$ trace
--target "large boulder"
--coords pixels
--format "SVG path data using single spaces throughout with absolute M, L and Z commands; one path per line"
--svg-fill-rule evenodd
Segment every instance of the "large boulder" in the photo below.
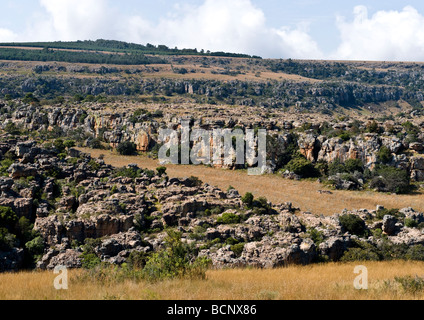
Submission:
M 389 215 L 385 215 L 383 218 L 383 220 L 382 231 L 386 234 L 390 236 L 392 236 L 396 234 L 397 228 L 396 223 L 397 225 L 397 219 L 393 216 Z
M 347 248 L 345 240 L 341 237 L 330 237 L 330 238 L 323 242 L 319 245 L 319 249 L 322 256 L 328 256 L 330 260 L 334 261 L 338 261 L 343 255 L 345 251 Z

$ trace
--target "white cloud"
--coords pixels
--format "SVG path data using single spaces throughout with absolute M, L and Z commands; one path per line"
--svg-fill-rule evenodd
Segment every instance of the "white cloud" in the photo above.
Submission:
M 25 33 L 18 36 L 21 41 L 45 41 L 60 40 L 64 41 L 96 39 L 100 38 L 126 41 L 140 43 L 164 44 L 170 47 L 193 48 L 215 51 L 224 51 L 253 54 L 269 58 L 318 58 L 323 57 L 316 43 L 309 35 L 305 25 L 300 25 L 294 28 L 283 26 L 278 29 L 267 26 L 267 20 L 263 11 L 252 4 L 251 0 L 204 0 L 200 5 L 177 5 L 168 13 L 163 16 L 155 23 L 136 15 L 124 15 L 112 7 L 110 0 L 39 0 L 43 11 L 33 16 Z M 0 28 L 0 41 L 2 33 Z M 7 35 L 11 37 L 16 35 Z
M 379 11 L 370 18 L 366 6 L 358 6 L 354 8 L 354 17 L 353 21 L 347 23 L 344 17 L 338 17 L 337 22 L 337 26 L 340 32 L 342 41 L 336 52 L 332 56 L 332 58 L 339 59 L 372 60 L 419 61 L 424 61 L 424 16 L 411 6 L 407 6 L 401 11 Z
M 119 21 L 117 12 L 111 9 L 107 0 L 40 0 L 40 4 L 45 12 L 32 20 L 24 38 L 31 38 L 30 41 L 41 41 L 60 40 L 65 41 L 95 39 L 105 37 L 115 37 L 119 29 L 118 23 Z
M 8 29 L 2 28 L 0 28 L 0 42 L 12 42 L 18 39 L 18 35 L 16 34 L 12 31 Z
M 172 47 L 177 46 L 181 48 L 195 48 L 216 51 L 224 51 L 246 53 L 277 58 L 283 57 L 302 58 L 321 57 L 322 55 L 317 45 L 308 34 L 303 26 L 294 28 L 283 27 L 279 30 L 267 27 L 265 13 L 252 4 L 250 0 L 205 0 L 201 6 L 192 6 L 176 7 L 173 16 L 163 17 L 158 24 L 154 26 L 149 24 L 137 17 L 131 19 L 133 37 L 139 42 L 148 41 L 157 44 L 167 44 Z

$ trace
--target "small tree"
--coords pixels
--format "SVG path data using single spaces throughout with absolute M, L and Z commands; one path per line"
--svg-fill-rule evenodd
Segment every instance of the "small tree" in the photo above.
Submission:
M 359 217 L 355 215 L 351 214 L 347 214 L 342 216 L 339 218 L 340 223 L 345 230 L 354 235 L 361 236 L 365 235 L 366 229 L 365 222 Z
M 159 167 L 156 169 L 158 175 L 161 176 L 165 174 L 166 174 L 167 168 L 163 166 Z
M 345 168 L 346 172 L 353 173 L 356 171 L 361 172 L 365 171 L 364 170 L 364 166 L 361 160 L 359 159 L 348 159 L 345 163 Z
M 63 143 L 64 147 L 68 149 L 72 148 L 76 146 L 76 144 L 74 140 L 65 140 Z
M 222 216 L 217 218 L 217 222 L 220 224 L 235 224 L 240 223 L 241 219 L 241 217 L 233 213 L 229 212 L 226 212 L 222 214 Z
M 390 149 L 385 146 L 382 146 L 377 154 L 377 159 L 380 163 L 385 164 L 390 163 L 393 158 L 392 154 L 390 150 Z
M 117 150 L 120 155 L 133 155 L 136 153 L 137 149 L 136 145 L 132 142 L 126 141 L 127 142 L 123 142 L 118 145 Z
M 254 197 L 252 193 L 248 192 L 241 198 L 243 199 L 241 199 L 243 203 L 247 205 L 247 207 L 252 207 L 253 201 L 254 201 Z
M 286 165 L 285 169 L 296 174 L 301 176 L 305 178 L 315 177 L 319 176 L 319 173 L 314 166 L 310 161 L 303 157 L 298 157 L 293 159 Z
M 182 234 L 173 230 L 169 230 L 165 239 L 165 245 L 163 250 L 157 253 L 152 254 L 147 260 L 142 272 L 146 280 L 155 281 L 176 278 L 184 278 L 205 279 L 206 275 L 206 270 L 209 265 L 209 261 L 203 258 L 196 258 L 196 253 L 194 248 L 181 241 Z
M 375 188 L 382 192 L 390 192 L 399 194 L 408 193 L 411 188 L 410 182 L 410 178 L 407 171 L 403 169 L 387 166 L 377 166 L 374 172 L 374 178 L 371 183 L 371 188 Z
M 372 133 L 378 133 L 380 132 L 380 128 L 377 122 L 375 121 L 371 121 L 373 122 L 369 122 L 366 127 L 367 131 L 367 132 Z

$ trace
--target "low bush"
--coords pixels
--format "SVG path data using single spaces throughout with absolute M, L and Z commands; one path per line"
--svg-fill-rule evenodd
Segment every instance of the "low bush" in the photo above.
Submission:
M 230 251 L 233 251 L 236 256 L 236 257 L 240 257 L 242 255 L 245 245 L 245 243 L 239 243 L 232 245 L 230 249 L 232 250 Z
M 381 209 L 376 212 L 376 218 L 380 220 L 381 220 L 387 215 L 393 216 L 399 218 L 400 216 L 399 210 L 397 209 Z
M 249 192 L 247 192 L 241 199 L 244 204 L 248 207 L 251 208 L 253 204 L 254 198 L 253 194 Z
M 156 169 L 157 174 L 160 176 L 164 175 L 166 174 L 167 168 L 163 166 L 159 167 Z
M 359 217 L 355 215 L 351 214 L 347 214 L 340 217 L 339 220 L 341 224 L 343 229 L 354 235 L 360 236 L 364 236 L 366 233 L 366 226 L 364 221 Z
M 143 170 L 139 168 L 129 167 L 127 167 L 123 168 L 118 168 L 115 174 L 116 177 L 125 177 L 133 179 L 138 178 L 142 175 L 143 171 Z
M 119 144 L 118 143 L 117 150 L 120 155 L 127 155 L 125 156 L 135 155 L 137 150 L 137 146 L 132 142 L 127 141 Z
M 169 230 L 165 239 L 165 249 L 159 252 L 152 254 L 148 259 L 142 272 L 144 279 L 151 281 L 157 281 L 166 279 L 179 278 L 204 279 L 206 278 L 206 271 L 210 264 L 209 260 L 202 258 L 197 258 L 193 247 L 186 244 L 181 241 L 181 233 L 175 231 Z
M 293 159 L 285 166 L 285 170 L 287 170 L 296 174 L 304 178 L 309 178 L 316 177 L 320 176 L 318 171 L 310 161 L 303 157 L 297 157 Z
M 412 228 L 416 228 L 418 227 L 418 223 L 413 219 L 407 218 L 404 220 L 404 225 L 407 227 Z
M 217 223 L 220 224 L 235 224 L 240 223 L 241 219 L 241 217 L 240 216 L 230 212 L 225 212 L 227 213 L 223 213 L 222 216 L 218 217 L 217 219 Z
M 387 166 L 377 166 L 373 173 L 374 177 L 370 184 L 370 187 L 376 189 L 381 192 L 389 192 L 399 194 L 403 194 L 407 193 L 411 191 L 410 177 L 407 171 L 403 169 Z
M 380 163 L 385 164 L 386 164 L 392 161 L 393 157 L 392 153 L 391 153 L 390 149 L 385 146 L 382 146 L 378 152 L 377 155 L 377 159 Z

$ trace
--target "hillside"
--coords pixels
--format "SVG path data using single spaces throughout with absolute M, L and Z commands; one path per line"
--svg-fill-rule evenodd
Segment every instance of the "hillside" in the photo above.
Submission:
M 172 49 L 164 45 L 157 46 L 150 44 L 143 45 L 118 41 L 106 40 L 99 39 L 95 41 L 55 42 L 36 42 L 14 43 L 0 43 L 0 59 L 11 60 L 48 61 L 83 62 L 114 64 L 148 64 L 154 61 L 162 62 L 158 59 L 151 61 L 144 57 L 143 61 L 139 56 L 150 55 L 190 55 L 213 56 L 253 58 L 249 55 L 223 52 L 213 52 L 194 49 L 180 49 L 176 48 Z M 256 59 L 261 57 L 252 57 Z
M 325 114 L 342 113 L 352 111 L 366 113 L 403 112 L 405 107 L 421 113 L 424 96 L 423 64 L 417 63 L 384 62 L 285 60 L 262 59 L 246 55 L 217 52 L 213 53 L 186 49 L 170 49 L 165 46 L 139 45 L 114 41 L 99 40 L 91 41 L 39 43 L 0 43 L 0 98 L 24 98 L 27 93 L 31 93 L 41 101 L 51 103 L 59 97 L 69 101 L 75 98 L 83 100 L 88 96 L 103 100 L 127 99 L 151 102 L 191 102 L 201 104 L 224 104 L 287 110 L 320 112 Z
M 205 267 L 252 267 L 267 268 L 332 261 L 383 260 L 424 260 L 424 205 L 423 201 L 424 177 L 424 67 L 418 63 L 276 60 L 234 55 L 214 56 L 210 53 L 173 51 L 160 47 L 149 53 L 135 44 L 92 42 L 37 44 L 5 44 L 1 51 L 23 61 L 0 60 L 0 270 L 51 269 L 58 265 L 74 268 L 101 268 L 104 264 L 123 267 L 117 271 L 128 271 L 127 266 L 135 267 L 132 276 L 152 278 L 190 276 L 197 279 L 205 276 Z M 229 145 L 233 155 L 239 140 L 247 150 L 244 134 L 266 129 L 266 163 L 260 168 L 262 176 L 247 176 L 247 170 L 255 165 L 245 159 L 240 163 L 205 163 L 195 166 L 172 165 L 158 166 L 159 149 L 172 140 L 176 144 L 182 141 L 181 121 L 190 123 L 190 132 L 213 132 L 218 129 L 238 132 Z M 207 157 L 211 139 L 193 136 L 187 148 L 177 148 L 177 159 L 186 151 Z M 174 130 L 175 136 L 163 137 L 162 129 Z M 175 248 L 177 263 L 166 260 Z

